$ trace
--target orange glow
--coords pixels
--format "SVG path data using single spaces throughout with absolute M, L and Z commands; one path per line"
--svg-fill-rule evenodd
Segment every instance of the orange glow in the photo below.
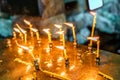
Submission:
M 23 49 L 22 48 L 18 48 L 18 53 L 19 55 L 23 55 Z
M 56 46 L 56 48 L 63 50 L 65 49 L 64 46 Z
M 58 63 L 63 61 L 64 58 L 62 56 L 58 58 L 57 61 Z
M 73 66 L 70 66 L 69 71 L 70 69 L 70 71 L 75 69 L 75 65 L 71 65 Z
M 60 75 L 62 76 L 66 76 L 66 72 L 61 72 Z
M 31 68 L 32 66 L 31 65 L 27 65 L 26 69 L 26 73 L 28 73 L 28 72 Z

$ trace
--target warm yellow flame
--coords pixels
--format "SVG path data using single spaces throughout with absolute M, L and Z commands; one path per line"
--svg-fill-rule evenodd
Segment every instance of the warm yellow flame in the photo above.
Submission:
M 20 31 L 24 34 L 27 34 L 25 33 L 28 32 L 23 29 L 17 24 L 16 25 Z
M 62 29 L 62 26 L 57 24 L 54 24 L 54 26 L 60 29 L 61 27 Z
M 32 66 L 31 65 L 27 65 L 26 69 L 26 73 L 30 70 Z
M 21 33 L 19 29 L 17 28 L 13 28 L 15 32 Z
M 34 32 L 38 32 L 38 30 L 34 28 L 32 28 L 30 29 Z
M 70 27 L 73 27 L 73 23 L 63 23 L 66 25 Z
M 24 21 L 27 25 L 31 25 L 31 23 L 29 21 L 25 20 Z
M 56 34 L 63 34 L 65 32 L 63 31 L 60 31 L 56 32 Z
M 51 29 L 43 29 L 44 32 L 49 33 L 49 30 Z
M 63 50 L 65 49 L 64 46 L 56 46 L 56 48 Z
M 97 41 L 99 40 L 99 37 L 87 37 L 88 40 Z

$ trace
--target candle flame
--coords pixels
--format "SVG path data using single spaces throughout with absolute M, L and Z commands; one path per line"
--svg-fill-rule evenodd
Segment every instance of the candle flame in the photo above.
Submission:
M 62 28 L 62 26 L 57 24 L 54 24 L 54 26 L 58 28 Z
M 98 41 L 99 39 L 99 37 L 87 37 L 88 40 Z
M 30 29 L 34 32 L 38 32 L 38 30 L 34 28 L 32 28 Z
M 56 34 L 63 34 L 65 32 L 63 31 L 60 31 L 56 32 Z
M 65 49 L 64 46 L 56 46 L 56 48 L 63 50 Z
M 29 21 L 25 20 L 24 21 L 27 25 L 31 25 L 31 23 Z
M 70 27 L 73 27 L 73 23 L 63 23 L 66 25 Z
M 24 34 L 27 34 L 25 33 L 28 32 L 23 29 L 17 24 L 16 25 L 20 31 Z
M 14 31 L 20 33 L 21 33 L 19 29 L 18 28 L 14 28 Z
M 66 76 L 66 73 L 65 72 L 61 72 L 60 75 L 62 76 Z
M 44 32 L 49 33 L 49 30 L 51 29 L 43 29 Z

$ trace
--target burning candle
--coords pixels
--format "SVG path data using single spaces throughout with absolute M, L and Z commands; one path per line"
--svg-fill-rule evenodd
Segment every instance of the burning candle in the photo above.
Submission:
M 31 29 L 32 28 L 32 24 L 30 22 L 26 20 L 23 21 L 28 25 L 29 25 L 30 32 L 32 39 L 33 37 L 33 33 Z
M 73 36 L 74 42 L 75 47 L 76 45 L 76 37 L 75 28 L 73 24 L 71 23 L 63 23 L 66 25 L 70 27 L 72 27 Z
M 37 40 L 40 40 L 39 33 L 37 29 L 33 28 L 31 28 L 32 31 L 36 33 Z
M 49 44 L 50 43 L 52 43 L 51 38 L 51 34 L 49 30 L 51 29 L 43 29 L 43 31 L 45 31 L 48 35 Z
M 20 31 L 24 34 L 24 41 L 26 45 L 27 42 L 27 31 L 26 31 L 23 29 L 17 24 L 16 25 Z
M 58 28 L 59 28 L 60 33 L 62 31 L 62 26 L 57 24 L 53 25 Z M 60 41 L 62 41 L 62 35 L 60 34 Z
M 19 33 L 20 38 L 23 40 L 23 35 L 19 29 L 18 28 L 14 28 L 14 31 L 18 33 Z
M 96 13 L 92 11 L 90 13 L 94 16 L 92 28 L 91 37 L 95 36 L 94 35 L 95 26 L 96 22 Z M 90 40 L 90 46 L 92 46 L 92 40 Z

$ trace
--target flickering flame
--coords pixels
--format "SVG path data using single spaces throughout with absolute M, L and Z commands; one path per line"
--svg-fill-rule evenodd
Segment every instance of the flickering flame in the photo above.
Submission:
M 33 63 L 29 63 L 22 60 L 18 58 L 16 58 L 13 60 L 23 64 L 28 65 L 34 66 L 31 64 Z
M 17 28 L 13 28 L 15 32 L 21 33 L 19 29 Z
M 96 14 L 96 12 L 94 11 L 90 11 L 90 15 L 91 13 L 94 17 Z
M 49 30 L 51 29 L 43 29 L 44 32 L 49 33 Z
M 65 49 L 64 46 L 56 46 L 56 48 L 63 50 Z
M 73 23 L 63 23 L 66 25 L 70 27 L 73 27 Z
M 34 32 L 38 32 L 38 30 L 34 28 L 32 28 L 30 29 Z
M 60 31 L 56 32 L 56 34 L 63 34 L 65 32 L 63 31 Z
M 60 29 L 61 27 L 62 29 L 62 26 L 57 24 L 54 24 L 54 26 Z
M 24 21 L 27 25 L 31 25 L 31 23 L 29 21 L 25 20 Z
M 87 37 L 88 40 L 98 41 L 99 37 Z
M 20 31 L 24 34 L 27 34 L 25 33 L 28 32 L 23 29 L 17 24 L 16 25 Z

